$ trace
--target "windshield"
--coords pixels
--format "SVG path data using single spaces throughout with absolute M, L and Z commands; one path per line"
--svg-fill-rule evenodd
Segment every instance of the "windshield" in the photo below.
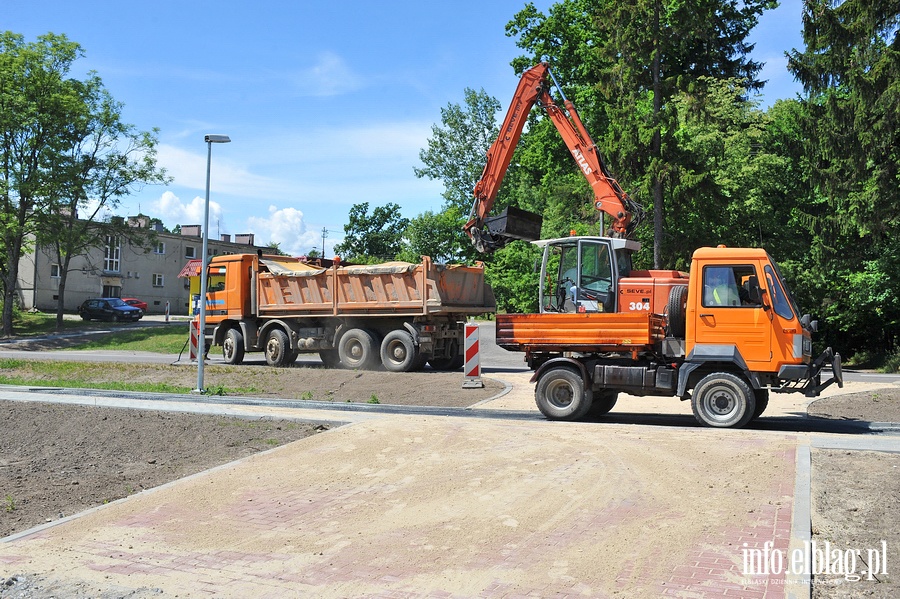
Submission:
M 108 302 L 109 306 L 114 307 L 127 306 L 127 305 L 122 299 L 118 298 L 113 298 L 108 300 Z
M 799 315 L 800 311 L 780 270 L 777 264 L 771 257 L 767 255 L 771 266 L 766 266 L 766 274 L 767 282 L 772 294 L 773 307 L 778 315 L 790 320 L 795 315 Z M 779 293 L 779 287 L 784 291 Z

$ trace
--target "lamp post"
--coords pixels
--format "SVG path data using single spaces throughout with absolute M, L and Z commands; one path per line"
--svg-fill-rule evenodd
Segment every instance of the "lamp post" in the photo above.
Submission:
M 206 350 L 206 343 L 205 334 L 206 322 L 208 267 L 208 231 L 210 191 L 211 149 L 213 143 L 230 143 L 230 139 L 228 135 L 214 134 L 207 134 L 204 139 L 208 146 L 208 154 L 206 180 L 206 193 L 202 231 L 202 247 L 200 277 L 200 300 L 199 323 L 198 356 L 198 371 L 197 388 L 192 391 L 198 393 L 205 393 L 204 384 L 204 373 Z

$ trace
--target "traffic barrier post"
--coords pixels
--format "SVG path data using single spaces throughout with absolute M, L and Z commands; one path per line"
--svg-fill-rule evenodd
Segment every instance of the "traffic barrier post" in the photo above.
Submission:
M 189 357 L 192 362 L 198 360 L 199 350 L 199 322 L 193 319 L 190 323 L 190 344 L 189 342 L 190 350 Z
M 467 322 L 464 328 L 465 339 L 464 346 L 464 377 L 463 388 L 483 388 L 484 384 L 481 378 L 481 373 L 479 349 L 479 329 L 477 323 Z

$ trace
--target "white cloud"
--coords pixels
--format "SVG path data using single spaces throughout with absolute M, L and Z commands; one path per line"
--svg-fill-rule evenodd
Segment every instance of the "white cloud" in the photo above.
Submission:
M 210 191 L 235 195 L 254 195 L 260 192 L 266 193 L 277 187 L 277 183 L 271 179 L 251 173 L 247 168 L 230 156 L 217 155 L 214 149 L 210 167 Z M 207 153 L 199 154 L 166 144 L 159 144 L 157 162 L 166 169 L 167 173 L 173 178 L 173 184 L 193 189 L 206 190 Z
M 338 95 L 356 90 L 362 86 L 362 78 L 353 71 L 340 56 L 332 52 L 323 52 L 318 56 L 316 64 L 302 71 L 295 79 L 295 84 L 304 95 L 325 97 Z
M 250 229 L 255 235 L 257 244 L 278 243 L 281 250 L 292 255 L 304 255 L 314 248 L 321 250 L 321 231 L 310 230 L 306 225 L 303 212 L 294 208 L 279 208 L 271 204 L 268 209 L 268 217 L 264 218 L 252 216 L 247 219 L 247 223 Z M 333 252 L 334 240 L 326 239 L 326 255 Z
M 176 224 L 186 225 L 191 224 L 198 224 L 202 225 L 204 216 L 205 198 L 196 195 L 189 203 L 183 203 L 173 192 L 165 191 L 153 206 L 160 219 L 170 227 Z M 210 237 L 216 236 L 216 232 L 221 230 L 224 226 L 223 208 L 216 202 L 210 199 L 209 210 Z

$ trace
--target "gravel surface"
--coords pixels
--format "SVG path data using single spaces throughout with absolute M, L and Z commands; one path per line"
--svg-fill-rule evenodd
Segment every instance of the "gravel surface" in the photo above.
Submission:
M 311 435 L 324 427 L 290 421 L 252 420 L 187 414 L 0 401 L 0 537 L 11 534 L 279 445 Z M 894 570 L 900 542 L 894 517 L 900 505 L 900 457 L 891 453 L 813 451 L 813 539 L 843 547 L 878 548 L 886 541 L 890 573 Z M 286 398 L 387 403 L 405 405 L 468 406 L 499 393 L 504 385 L 488 378 L 486 390 L 461 390 L 461 373 L 403 373 L 342 371 L 301 364 L 293 368 L 211 366 L 207 370 L 209 383 L 227 389 L 255 389 L 254 395 Z M 82 583 L 58 582 L 43 575 L 0 571 L 0 597 L 21 599 L 129 597 L 135 599 L 162 596 L 158 589 L 89 588 Z M 900 388 L 819 399 L 810 406 L 809 413 L 818 417 L 900 423 Z M 852 584 L 820 576 L 813 590 L 813 597 L 900 597 L 895 575 Z M 98 379 L 170 381 L 191 386 L 194 369 L 174 366 L 117 365 L 115 369 L 94 369 Z

